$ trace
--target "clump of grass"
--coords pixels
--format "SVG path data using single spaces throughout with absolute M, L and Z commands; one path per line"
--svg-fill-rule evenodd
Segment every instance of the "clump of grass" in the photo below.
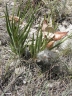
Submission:
M 10 45 L 13 52 L 20 57 L 22 57 L 22 56 L 24 53 L 27 47 L 27 43 L 26 42 L 28 35 L 30 31 L 30 29 L 35 19 L 35 16 L 34 16 L 37 9 L 37 7 L 33 12 L 33 10 L 32 6 L 30 10 L 31 12 L 31 13 L 27 21 L 27 22 L 26 26 L 22 29 L 21 30 L 19 26 L 22 21 L 23 20 L 24 20 L 27 15 L 26 13 L 25 15 L 25 11 L 23 17 L 20 21 L 20 13 L 21 13 L 19 8 L 19 10 L 17 15 L 19 18 L 18 22 L 15 22 L 14 19 L 14 14 L 13 12 L 12 21 L 9 20 L 9 15 L 7 5 L 6 6 L 6 10 L 5 14 L 6 22 L 7 29 L 10 39 Z M 32 59 L 33 58 L 36 58 L 37 53 L 45 49 L 48 42 L 49 42 L 51 41 L 47 38 L 43 38 L 43 35 L 41 30 L 40 29 L 38 33 L 37 31 L 37 36 L 35 41 L 34 38 L 34 34 L 31 42 L 31 44 L 29 46 L 29 50 L 31 54 Z M 67 36 L 66 38 L 59 41 L 56 45 L 49 49 L 51 50 L 56 47 L 58 46 L 68 38 Z M 57 27 L 55 23 L 53 22 L 53 18 L 52 20 L 52 25 L 54 25 L 54 30 L 56 30 L 56 26 Z M 53 17 L 54 13 L 53 15 L 54 10 L 51 9 L 52 15 Z M 27 9 L 27 6 L 26 7 Z M 13 10 L 14 12 L 14 9 Z
M 46 46 L 48 42 L 49 41 L 45 38 L 43 38 L 42 31 L 40 30 L 37 34 L 36 40 L 34 40 L 34 34 L 33 36 L 31 44 L 29 47 L 31 53 L 31 57 L 36 58 L 37 54 L 38 53 L 46 48 Z
M 35 19 L 34 15 L 37 9 L 37 6 L 34 10 L 33 12 L 32 6 L 30 10 L 31 12 L 31 13 L 28 19 L 27 20 L 27 25 L 22 29 L 20 29 L 19 25 L 21 24 L 22 20 L 24 20 L 26 18 L 27 14 L 26 15 L 24 10 L 24 14 L 22 17 L 21 15 L 22 19 L 20 19 L 20 12 L 21 13 L 19 8 L 17 16 L 19 17 L 19 19 L 17 23 L 14 19 L 14 8 L 13 10 L 12 21 L 9 20 L 10 17 L 8 11 L 7 4 L 6 7 L 6 13 L 5 11 L 6 25 L 7 29 L 10 39 L 10 45 L 11 49 L 14 53 L 20 57 L 23 57 L 21 56 L 25 54 L 24 53 L 27 47 L 28 43 L 26 43 L 27 38 L 30 31 L 30 29 Z M 32 59 L 33 58 L 35 58 L 38 52 L 44 49 L 46 45 L 46 40 L 42 38 L 42 32 L 40 32 L 42 31 L 38 32 L 36 40 L 34 40 L 34 34 L 31 42 L 31 44 L 29 46 L 29 50 L 27 51 L 30 51 Z M 27 9 L 27 6 L 26 7 Z
M 7 27 L 7 30 L 10 38 L 10 45 L 13 52 L 14 52 L 16 55 L 22 56 L 22 54 L 23 54 L 26 47 L 25 42 L 26 42 L 27 37 L 34 20 L 34 13 L 33 14 L 31 14 L 31 17 L 28 19 L 28 22 L 27 25 L 24 28 L 23 30 L 20 30 L 19 24 L 20 25 L 20 14 L 19 14 L 19 19 L 17 23 L 13 19 L 14 18 L 14 15 L 13 14 L 12 21 L 9 20 L 9 13 L 8 13 L 8 9 L 6 4 L 6 12 L 5 12 L 5 18 L 6 18 L 6 27 Z M 19 13 L 20 13 L 20 12 Z

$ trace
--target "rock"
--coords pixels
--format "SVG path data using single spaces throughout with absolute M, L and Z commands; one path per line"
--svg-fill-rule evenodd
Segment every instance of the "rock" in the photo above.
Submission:
M 56 63 L 56 59 L 57 61 L 59 57 L 57 52 L 51 51 L 46 49 L 42 51 L 37 54 L 37 60 L 39 61 L 43 61 L 45 65 L 46 64 L 49 64 L 55 61 Z
M 61 44 L 60 45 L 61 50 L 64 49 L 62 50 L 71 49 L 72 51 L 72 44 L 71 40 L 72 42 L 72 37 L 71 37 L 67 39 Z M 64 25 L 66 24 L 64 22 L 63 25 L 59 25 L 59 27 L 58 27 L 61 32 L 64 31 L 69 33 L 67 34 L 68 36 L 72 35 L 72 24 L 68 24 L 70 25 L 67 24 L 67 27 L 66 29 Z

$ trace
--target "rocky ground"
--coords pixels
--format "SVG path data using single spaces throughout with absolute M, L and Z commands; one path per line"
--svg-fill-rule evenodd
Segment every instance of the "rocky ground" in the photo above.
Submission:
M 20 60 L 15 57 L 13 57 L 13 53 L 12 53 L 10 48 L 9 45 L 9 37 L 6 28 L 6 24 L 4 16 L 5 4 L 7 2 L 10 14 L 11 14 L 12 10 L 12 8 L 14 4 L 13 0 L 1 0 L 0 3 L 0 90 L 0 95 L 3 96 L 72 96 L 72 70 L 71 72 L 72 66 L 72 49 L 69 50 L 67 54 L 65 51 L 65 54 L 60 55 L 59 60 L 55 62 L 51 62 L 54 63 L 53 66 L 45 65 L 42 64 L 42 62 L 37 62 L 39 63 L 34 62 L 32 59 L 26 60 L 22 60 L 22 63 L 20 64 Z M 68 12 L 70 13 L 67 13 L 67 18 L 65 18 L 66 23 L 63 23 L 62 25 L 63 19 L 60 23 L 59 29 L 60 31 L 64 31 L 68 30 L 70 33 L 72 29 L 72 12 L 71 8 L 72 6 L 71 4 L 72 2 L 68 0 L 67 7 L 69 11 Z M 71 45 L 72 43 L 70 42 L 68 42 L 72 40 L 72 39 L 69 39 L 67 44 L 63 47 L 64 44 L 60 46 L 60 49 L 56 50 L 62 52 L 61 48 L 67 48 L 67 46 Z M 16 7 L 17 8 L 19 4 L 19 2 L 18 1 Z M 64 24 L 66 25 L 67 23 L 67 28 L 65 28 Z M 19 64 L 17 67 L 14 65 Z M 71 69 L 70 70 L 70 73 L 69 70 L 67 68 Z M 45 11 L 44 9 L 43 13 Z M 71 28 L 70 26 L 71 24 Z M 69 27 L 69 31 L 68 29 Z M 69 45 L 67 45 L 68 43 Z

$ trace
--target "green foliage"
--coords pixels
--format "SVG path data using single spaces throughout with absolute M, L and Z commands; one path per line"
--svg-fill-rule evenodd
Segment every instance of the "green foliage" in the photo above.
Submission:
M 29 14 L 26 13 L 25 15 L 25 10 L 24 11 L 23 15 L 24 14 L 23 16 L 22 14 L 22 18 L 20 21 L 20 13 L 21 13 L 19 8 L 17 15 L 19 18 L 18 22 L 15 22 L 14 19 L 14 8 L 13 10 L 13 14 L 12 21 L 9 20 L 9 15 L 7 5 L 6 6 L 6 13 L 5 11 L 6 25 L 7 29 L 10 39 L 10 46 L 12 51 L 17 55 L 19 55 L 19 57 L 23 57 L 22 56 L 24 53 L 26 49 L 28 44 L 29 43 L 26 43 L 27 38 L 30 31 L 30 29 L 35 19 L 34 14 L 36 11 L 38 7 L 35 7 L 37 8 L 33 11 L 32 7 L 29 11 L 31 11 L 31 13 L 28 19 L 27 20 L 27 25 L 22 29 L 21 30 L 19 26 L 23 19 L 24 21 L 25 17 Z M 35 58 L 38 52 L 44 49 L 45 49 L 47 42 L 47 40 L 45 39 L 43 39 L 42 33 L 39 29 L 39 32 L 38 32 L 36 40 L 34 40 L 34 34 L 31 42 L 31 45 L 28 46 L 29 48 L 30 54 L 31 52 L 31 57 L 34 58 Z M 26 8 L 27 10 L 27 5 Z
M 38 8 L 38 6 L 33 10 L 32 6 L 29 10 L 31 12 L 29 17 L 28 17 L 26 26 L 22 29 L 20 29 L 20 26 L 19 26 L 23 19 L 24 21 L 25 19 L 25 17 L 29 14 L 25 13 L 27 12 L 25 9 L 23 14 L 25 15 L 22 15 L 22 19 L 20 19 L 21 13 L 19 8 L 17 15 L 19 18 L 18 22 L 15 22 L 14 19 L 14 8 L 13 10 L 13 14 L 12 21 L 9 20 L 9 15 L 7 5 L 6 6 L 6 10 L 5 14 L 6 22 L 7 29 L 10 39 L 10 45 L 13 52 L 17 55 L 19 55 L 20 58 L 24 53 L 26 49 L 28 44 L 26 42 L 28 35 L 30 31 L 30 29 L 35 19 L 34 15 Z M 32 37 L 31 44 L 27 47 L 29 47 L 29 52 L 30 50 L 31 56 L 32 58 L 36 58 L 37 53 L 45 49 L 47 44 L 50 40 L 47 39 L 49 38 L 43 38 L 41 29 L 39 29 L 37 33 L 36 40 L 34 40 L 34 33 L 33 35 L 33 39 Z M 68 38 L 67 36 L 66 38 L 61 40 L 54 46 L 50 49 L 50 50 L 58 46 Z M 54 29 L 56 29 L 55 23 L 52 21 L 53 25 L 55 26 Z M 25 6 L 26 10 L 28 7 L 27 6 L 28 6 L 30 2 L 29 2 L 26 7 Z M 52 13 L 52 17 L 53 15 L 53 10 L 51 11 Z
M 31 16 L 31 12 L 33 12 L 33 10 L 34 10 L 30 1 L 31 0 L 29 0 L 22 2 L 23 1 L 18 1 L 21 2 L 19 7 L 20 11 L 20 17 L 23 18 L 21 17 L 28 18 L 26 17 Z M 24 2 L 25 2 L 25 3 L 24 4 Z M 24 17 L 24 15 L 25 15 L 25 16 Z
M 34 34 L 33 36 L 31 44 L 29 47 L 31 54 L 32 57 L 35 58 L 36 58 L 37 53 L 45 49 L 48 42 L 49 41 L 45 38 L 43 38 L 41 29 L 40 32 L 37 32 L 37 36 L 35 41 L 34 38 Z
M 20 30 L 19 25 L 20 25 L 20 14 L 19 14 L 19 20 L 18 23 L 15 22 L 12 17 L 12 21 L 9 20 L 9 13 L 8 13 L 7 5 L 6 6 L 5 18 L 6 18 L 6 26 L 7 26 L 7 30 L 10 38 L 10 45 L 13 52 L 16 54 L 20 56 L 22 56 L 22 54 L 23 54 L 26 47 L 25 43 L 27 38 L 28 34 L 33 23 L 34 20 L 34 15 L 33 15 L 34 13 L 32 14 L 31 17 L 29 18 L 28 24 L 24 28 L 23 30 Z M 14 17 L 14 16 L 13 17 Z

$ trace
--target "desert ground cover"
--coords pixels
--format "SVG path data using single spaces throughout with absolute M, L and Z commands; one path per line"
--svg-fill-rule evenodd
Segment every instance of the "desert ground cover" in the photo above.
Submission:
M 72 2 L 71 0 L 32 0 L 34 1 L 31 0 L 29 5 L 27 4 L 28 0 L 20 0 L 22 1 L 16 0 L 0 0 L 0 96 L 72 96 Z M 70 38 L 67 38 L 63 43 L 59 45 L 54 48 L 53 47 L 57 44 L 59 44 L 60 40 L 55 40 L 58 38 L 55 38 L 55 37 L 57 33 L 53 33 L 51 34 L 52 38 L 54 41 L 51 40 L 43 50 L 39 51 L 37 52 L 39 53 L 32 54 L 32 58 L 30 52 L 35 52 L 32 47 L 31 45 L 30 47 L 31 48 L 30 51 L 27 49 L 26 49 L 24 54 L 22 54 L 22 57 L 20 57 L 11 50 L 10 44 L 11 40 L 7 30 L 5 13 L 3 12 L 6 12 L 6 2 L 8 8 L 9 16 L 11 16 L 13 11 L 15 12 L 15 16 L 18 16 L 17 15 L 18 8 L 20 7 L 20 13 L 21 11 L 20 17 L 22 21 L 21 20 L 20 26 L 21 30 L 28 22 L 28 18 L 31 16 L 30 9 L 32 6 L 33 10 L 37 7 L 36 6 L 38 7 L 37 11 L 38 12 L 34 13 L 35 19 L 31 27 L 30 26 L 30 31 L 27 38 L 30 41 L 26 44 L 32 44 L 33 44 L 36 37 L 34 38 L 31 37 L 33 36 L 37 36 L 37 31 L 38 33 L 39 28 L 42 28 L 43 40 L 44 38 L 47 40 L 48 39 L 46 30 L 47 31 L 50 31 L 63 32 L 63 34 L 61 35 L 65 34 L 64 32 L 67 32 L 67 36 L 70 36 Z M 42 23 L 43 21 L 44 20 L 48 18 L 48 16 L 50 21 L 47 23 Z M 27 14 L 24 20 L 22 17 L 22 16 L 27 13 Z M 45 29 L 45 25 L 43 26 L 42 24 L 46 24 L 47 27 Z M 52 25 L 52 20 L 56 21 Z M 40 44 L 42 39 L 40 39 L 38 47 Z M 52 27 L 57 28 L 56 30 L 52 29 Z M 20 20 L 16 17 L 15 21 L 16 20 Z M 58 33 L 58 36 L 60 36 L 60 33 Z M 10 17 L 10 21 L 11 20 L 13 19 Z M 47 25 L 50 24 L 53 26 L 51 26 Z M 53 49 L 50 50 L 50 48 L 53 48 Z M 39 7 L 38 6 L 38 4 L 40 4 Z M 31 39 L 32 39 L 32 43 L 31 43 Z M 60 2 L 60 5 L 56 5 L 59 4 Z M 27 12 L 26 13 L 22 13 L 25 12 Z M 28 47 L 29 46 L 25 47 L 28 48 Z M 49 12 L 52 11 L 51 13 Z M 46 38 L 44 37 L 47 37 L 47 39 Z M 53 7 L 52 5 L 53 3 Z

